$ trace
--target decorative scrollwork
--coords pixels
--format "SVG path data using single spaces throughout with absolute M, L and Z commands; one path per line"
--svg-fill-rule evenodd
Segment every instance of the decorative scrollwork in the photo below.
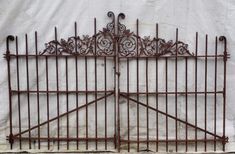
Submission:
M 105 32 L 107 31 L 113 34 L 115 33 L 115 16 L 113 12 L 109 11 L 107 14 L 108 17 L 112 18 L 112 21 L 106 25 L 106 29 L 102 30 Z
M 45 44 L 46 47 L 42 53 L 40 53 L 41 55 L 46 54 L 58 54 L 58 55 L 62 54 L 83 55 L 104 55 L 102 56 L 109 55 L 114 55 L 114 47 L 115 27 L 115 16 L 113 12 L 108 12 L 107 16 L 112 18 L 111 22 L 107 24 L 106 28 L 103 28 L 103 31 L 101 31 L 95 35 L 91 37 L 87 35 L 83 35 L 82 37 L 69 37 L 67 41 L 63 39 L 59 41 L 54 41 L 56 40 L 50 41 L 51 42 Z M 98 50 L 96 52 L 95 48 L 96 49 Z
M 93 37 L 89 37 L 88 35 L 83 35 L 81 39 L 78 35 L 78 37 L 69 37 L 67 41 L 63 39 L 62 39 L 59 41 L 54 41 L 56 40 L 50 41 L 51 42 L 45 44 L 46 48 L 42 53 L 39 53 L 42 55 L 46 53 L 49 54 L 56 54 L 56 51 L 58 55 L 64 54 L 68 54 L 75 55 L 75 54 L 82 55 L 86 55 L 93 54 L 93 50 L 94 46 L 93 47 L 94 41 Z
M 114 39 L 112 34 L 114 33 L 108 33 L 100 32 L 99 34 L 98 32 L 98 36 L 97 34 L 95 41 L 96 39 L 97 53 L 95 54 L 102 56 L 114 55 Z
M 156 43 L 154 39 L 152 40 L 151 41 L 150 36 L 146 37 L 142 38 L 144 39 L 139 39 L 140 49 L 139 48 L 140 52 L 139 56 L 140 55 L 152 56 L 156 55 L 156 48 L 157 50 L 156 45 Z
M 171 56 L 180 55 L 180 56 L 184 55 L 189 56 L 194 56 L 194 54 L 189 52 L 188 47 L 188 45 L 180 41 L 176 42 L 174 42 L 171 40 L 167 42 L 163 39 L 156 39 L 158 50 L 159 52 L 155 54 L 158 56 L 165 55 L 169 54 Z
M 156 38 L 151 39 L 150 36 L 141 38 L 142 37 L 136 36 L 132 31 L 131 33 L 129 29 L 126 29 L 126 26 L 120 22 L 120 19 L 125 19 L 125 15 L 121 12 L 118 16 L 118 32 L 119 52 L 118 50 L 119 55 L 123 57 L 140 56 L 156 56 L 158 57 L 164 55 L 168 55 L 172 56 L 177 55 L 183 55 L 194 56 L 193 53 L 188 52 L 188 45 L 180 41 L 176 42 L 174 42 L 171 40 L 166 42 L 165 40 L 160 38 L 156 39 Z
M 134 35 L 127 35 L 123 37 L 119 40 L 119 55 L 124 57 L 127 56 L 135 56 L 136 54 L 137 43 L 136 38 Z
M 147 37 L 142 38 L 137 36 L 132 33 L 127 34 L 129 35 L 123 36 L 122 36 L 119 42 L 119 55 L 123 57 L 140 56 L 148 57 L 149 56 L 155 56 L 157 57 L 165 55 L 173 56 L 180 55 L 194 56 L 194 54 L 189 52 L 188 47 L 188 45 L 180 41 L 176 42 L 171 41 L 173 40 L 168 41 L 164 41 L 166 40 L 160 38 L 156 39 L 156 38 L 151 39 L 149 36 Z M 137 41 L 138 39 L 138 43 Z
M 118 35 L 122 35 L 129 32 L 131 31 L 127 31 L 126 33 L 126 26 L 123 24 L 121 24 L 120 19 L 125 19 L 125 14 L 121 13 L 118 15 L 118 20 L 117 18 L 118 22 Z
M 82 37 L 76 36 L 78 37 L 71 37 L 66 40 L 62 39 L 59 41 L 54 40 L 46 43 L 46 47 L 44 51 L 40 55 L 47 54 L 59 54 L 85 55 L 114 56 L 115 54 L 116 46 L 118 50 L 118 56 L 123 57 L 142 56 L 146 57 L 151 56 L 155 56 L 157 57 L 165 55 L 173 56 L 177 55 L 181 55 L 194 56 L 194 54 L 189 52 L 188 45 L 180 41 L 175 42 L 171 40 L 170 41 L 166 41 L 160 38 L 150 38 L 150 36 L 144 37 L 143 38 L 136 35 L 128 29 L 127 29 L 125 25 L 120 22 L 121 19 L 125 19 L 125 15 L 122 13 L 119 14 L 117 18 L 117 33 L 115 33 L 115 16 L 113 12 L 108 12 L 107 16 L 111 18 L 111 22 L 107 24 L 103 30 L 92 36 L 84 35 Z

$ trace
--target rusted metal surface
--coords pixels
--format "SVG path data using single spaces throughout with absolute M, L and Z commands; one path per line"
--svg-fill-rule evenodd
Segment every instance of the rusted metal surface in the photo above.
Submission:
M 226 62 L 229 57 L 225 36 L 216 37 L 214 52 L 208 52 L 208 35 L 205 36 L 205 53 L 198 54 L 198 33 L 196 33 L 195 52 L 188 51 L 188 45 L 179 40 L 179 30 L 176 28 L 175 40 L 167 41 L 159 37 L 159 27 L 156 23 L 156 33 L 154 38 L 139 36 L 139 20 L 136 21 L 136 33 L 130 30 L 120 21 L 126 18 L 122 12 L 115 18 L 114 12 L 107 12 L 111 20 L 103 30 L 97 32 L 96 19 L 94 19 L 94 36 L 78 36 L 76 22 L 74 26 L 74 35 L 66 40 L 58 38 L 57 28 L 54 29 L 55 39 L 47 43 L 44 51 L 38 52 L 38 40 L 36 31 L 34 39 L 35 53 L 29 51 L 27 33 L 25 37 L 25 54 L 19 54 L 18 47 L 18 37 L 8 36 L 6 43 L 6 56 L 8 67 L 10 133 L 8 137 L 11 149 L 18 147 L 24 149 L 22 145 L 27 141 L 29 150 L 37 141 L 37 148 L 42 149 L 42 142 L 47 142 L 47 149 L 51 149 L 51 142 L 57 142 L 57 149 L 61 150 L 62 142 L 66 142 L 66 149 L 72 149 L 71 143 L 75 142 L 76 149 L 81 149 L 81 144 L 85 144 L 85 150 L 100 150 L 99 146 L 103 144 L 105 150 L 115 149 L 131 151 L 134 145 L 137 151 L 146 150 L 171 151 L 173 145 L 176 152 L 184 145 L 183 151 L 192 151 L 192 147 L 195 152 L 202 146 L 204 151 L 208 151 L 208 144 L 213 145 L 213 151 L 225 150 L 225 145 L 228 139 L 225 135 L 226 97 Z M 16 121 L 18 128 L 13 130 L 12 113 L 12 104 L 17 104 L 18 121 Z M 32 74 L 29 69 L 31 62 L 35 62 L 36 88 L 30 88 L 32 84 L 30 78 Z M 27 105 L 27 129 L 22 129 L 22 103 Z M 54 62 L 55 82 L 55 89 L 50 89 L 50 74 L 51 66 L 48 62 Z M 208 103 L 213 104 L 213 129 L 208 127 Z M 218 62 L 223 63 L 223 85 L 222 90 L 218 85 L 218 71 L 222 69 L 218 66 Z M 20 67 L 25 63 L 26 83 L 21 83 Z M 199 106 L 204 109 L 204 125 L 198 123 Z M 219 122 L 217 118 L 217 114 L 222 114 L 222 134 L 218 134 L 217 127 Z M 198 87 L 199 78 L 203 78 L 199 72 L 204 72 L 204 89 Z M 56 108 L 56 117 L 50 115 L 52 100 Z M 42 64 L 46 67 L 43 76 L 39 75 L 39 68 Z M 70 60 L 73 60 L 74 75 L 71 76 Z M 15 40 L 15 49 L 10 49 L 9 42 Z M 52 121 L 56 130 L 56 135 L 51 134 Z M 62 118 L 66 118 L 66 128 L 62 129 Z M 71 123 L 75 123 L 76 128 L 74 133 L 70 129 Z M 104 103 L 104 112 L 99 111 L 100 102 Z M 214 74 L 207 73 L 210 66 L 214 67 Z M 111 74 L 107 63 L 112 64 L 113 73 Z M 45 104 L 46 110 L 40 109 L 40 102 Z M 94 125 L 94 132 L 89 132 L 89 125 Z M 218 52 L 222 49 L 219 45 L 219 41 L 223 43 L 223 53 Z M 16 75 L 11 72 L 12 64 L 16 69 Z M 64 60 L 64 70 L 61 69 L 60 60 Z M 45 87 L 39 83 L 42 77 L 45 81 Z M 36 95 L 36 104 L 32 103 L 31 98 Z M 66 111 L 62 112 L 61 105 L 65 103 Z M 98 118 L 99 114 L 104 114 L 104 121 Z M 89 112 L 91 105 L 94 105 L 94 113 Z M 78 78 L 83 71 L 84 81 Z M 79 118 L 80 113 L 84 114 L 85 120 Z M 78 64 L 81 60 L 85 62 L 83 67 Z M 12 79 L 16 80 L 16 86 L 12 86 Z M 71 116 L 75 112 L 75 120 L 71 121 Z M 222 107 L 222 111 L 217 109 L 218 103 Z M 90 116 L 94 117 L 94 122 L 89 121 Z M 61 80 L 61 71 L 66 73 Z M 21 84 L 26 84 L 26 89 L 21 88 Z M 209 77 L 214 78 L 213 83 L 208 80 Z M 98 87 L 98 82 L 102 82 L 102 88 Z M 21 101 L 21 97 L 26 97 L 25 102 Z M 194 70 L 194 74 L 189 74 L 189 70 Z M 193 116 L 189 111 L 194 113 L 194 120 L 189 116 Z M 98 125 L 102 125 L 102 130 L 98 130 Z M 46 131 L 46 135 L 41 132 L 42 128 Z M 69 82 L 72 77 L 76 83 Z M 204 67 L 199 67 L 199 63 L 203 63 Z M 65 83 L 65 89 L 59 88 Z M 46 116 L 46 120 L 42 121 L 42 116 Z M 114 134 L 111 136 L 107 135 L 110 131 Z M 184 111 L 184 118 L 179 114 Z M 81 123 L 84 123 L 84 128 L 80 128 Z M 103 67 L 99 67 L 98 63 L 102 63 Z M 222 145 L 221 149 L 217 147 L 218 144 Z M 108 78 L 113 78 L 110 84 Z M 181 133 L 184 128 L 184 138 Z M 83 135 L 79 130 L 84 129 Z M 105 135 L 99 136 L 100 131 Z M 69 88 L 72 84 L 74 85 L 73 89 Z M 208 100 L 212 96 L 214 101 Z M 185 74 L 182 78 L 182 69 Z M 79 86 L 84 85 L 84 90 Z M 203 132 L 203 137 L 198 135 Z M 114 143 L 109 147 L 109 142 Z M 174 80 L 173 84 L 168 80 Z M 183 104 L 179 100 L 183 98 Z M 127 103 L 124 106 L 122 100 Z M 36 124 L 32 123 L 36 118 Z M 112 128 L 109 122 L 113 122 Z M 92 68 L 93 74 L 89 73 Z M 192 81 L 194 86 L 190 87 Z M 125 88 L 121 86 L 124 82 Z M 80 102 L 82 96 L 84 101 Z M 98 72 L 103 72 L 102 76 Z M 65 95 L 65 99 L 60 98 Z M 164 132 L 160 131 L 164 127 Z

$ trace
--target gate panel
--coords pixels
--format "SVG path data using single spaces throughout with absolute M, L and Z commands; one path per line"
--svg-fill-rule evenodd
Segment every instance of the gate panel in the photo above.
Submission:
M 121 121 L 120 124 L 120 150 L 124 149 L 128 151 L 132 150 L 132 146 L 136 147 L 137 151 L 164 151 L 168 152 L 175 151 L 209 151 L 224 150 L 228 139 L 225 135 L 226 78 L 226 63 L 228 56 L 226 48 L 226 38 L 223 36 L 215 39 L 213 48 L 208 49 L 208 35 L 205 36 L 204 41 L 199 44 L 205 48 L 200 48 L 202 51 L 198 55 L 198 33 L 196 33 L 196 49 L 192 52 L 188 50 L 188 45 L 179 40 L 179 33 L 177 28 L 174 40 L 167 41 L 159 37 L 158 23 L 156 26 L 156 34 L 154 38 L 146 37 L 140 37 L 139 32 L 139 20 L 136 21 L 136 32 L 132 32 L 121 23 L 118 18 L 119 39 L 118 42 L 118 55 L 120 68 L 120 81 L 124 81 L 120 85 L 119 101 Z M 223 82 L 217 83 L 218 77 L 218 73 L 222 78 Z M 219 61 L 222 67 L 216 66 Z M 223 120 L 218 121 L 218 117 L 222 117 Z M 223 42 L 218 46 L 218 41 Z M 224 52 L 217 52 L 220 50 Z M 201 83 L 204 83 L 203 87 Z
M 55 148 L 59 149 L 100 150 L 107 150 L 114 149 L 116 145 L 116 122 L 115 87 L 114 73 L 115 69 L 115 45 L 113 32 L 115 28 L 112 26 L 114 19 L 113 14 L 108 14 L 113 20 L 103 31 L 96 32 L 96 19 L 94 19 L 94 36 L 78 36 L 76 22 L 74 29 L 75 34 L 66 40 L 58 38 L 57 27 L 54 31 L 55 35 L 55 39 L 45 44 L 46 48 L 39 53 L 37 46 L 38 43 L 37 32 L 35 32 L 34 43 L 34 52 L 29 50 L 28 39 L 27 33 L 25 36 L 25 49 L 26 53 L 20 54 L 18 50 L 18 37 L 9 36 L 7 39 L 7 48 L 6 57 L 8 62 L 9 76 L 10 120 L 10 134 L 8 137 L 12 149 L 14 144 L 15 148 L 26 149 L 45 149 L 45 142 L 47 145 L 47 149 L 50 150 Z M 15 49 L 9 50 L 9 41 L 15 40 Z M 16 71 L 10 71 L 14 64 Z M 12 111 L 12 106 L 19 106 Z M 19 146 L 13 142 L 19 141 Z M 15 117 L 19 118 L 12 118 L 12 114 Z M 28 143 L 28 147 L 24 146 Z
M 209 46 L 209 38 L 207 34 L 203 40 L 199 40 L 198 32 L 195 37 L 195 48 L 193 52 L 188 49 L 188 45 L 181 41 L 178 29 L 176 29 L 175 39 L 167 41 L 159 37 L 158 23 L 156 26 L 155 38 L 139 36 L 139 20 L 136 21 L 136 33 L 129 30 L 120 21 L 126 17 L 123 13 L 118 14 L 116 23 L 114 13 L 108 11 L 108 15 L 112 20 L 103 30 L 97 32 L 96 19 L 94 19 L 94 36 L 78 36 L 77 24 L 74 25 L 74 35 L 66 40 L 58 38 L 57 27 L 54 31 L 56 37 L 46 44 L 44 50 L 39 51 L 37 31 L 33 41 L 29 40 L 26 33 L 24 40 L 25 44 L 25 53 L 18 50 L 18 37 L 7 36 L 7 48 L 5 56 L 8 63 L 10 132 L 8 138 L 11 148 L 30 149 L 42 149 L 46 147 L 49 151 L 55 147 L 59 150 L 105 150 L 150 151 L 210 151 L 225 150 L 225 145 L 228 139 L 225 135 L 226 91 L 226 62 L 229 57 L 225 36 L 216 37 L 213 43 L 213 47 Z M 15 47 L 10 49 L 9 42 L 15 40 Z M 28 43 L 33 42 L 33 47 Z

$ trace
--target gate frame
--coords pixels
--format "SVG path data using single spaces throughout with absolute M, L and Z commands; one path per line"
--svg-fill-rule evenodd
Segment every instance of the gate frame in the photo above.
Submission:
M 29 137 L 24 139 L 29 139 L 29 148 L 31 148 L 31 142 L 32 138 L 30 132 L 32 130 L 49 123 L 54 120 L 58 120 L 57 127 L 59 133 L 59 118 L 82 108 L 86 108 L 86 116 L 87 114 L 87 106 L 91 104 L 95 103 L 96 107 L 96 116 L 97 114 L 97 102 L 102 99 L 105 99 L 109 96 L 114 95 L 115 103 L 115 133 L 113 138 L 97 138 L 97 115 L 96 118 L 96 138 L 90 138 L 87 136 L 84 138 L 60 138 L 58 133 L 58 137 L 53 139 L 45 138 L 49 144 L 51 140 L 56 141 L 59 143 L 60 139 L 68 142 L 72 140 L 83 140 L 87 143 L 86 149 L 88 149 L 88 140 L 96 140 L 96 150 L 98 140 L 113 140 L 116 148 L 121 151 L 121 142 L 128 143 L 128 151 L 130 151 L 130 143 L 137 143 L 137 151 L 139 151 L 139 144 L 143 142 L 147 144 L 147 151 L 150 142 L 155 142 L 157 146 L 159 142 L 166 142 L 166 151 L 168 151 L 168 142 L 176 142 L 176 153 L 179 142 L 185 142 L 187 152 L 188 142 L 195 142 L 195 151 L 197 151 L 197 142 L 205 142 L 205 151 L 207 150 L 206 146 L 207 142 L 214 142 L 214 149 L 216 152 L 216 142 L 221 142 L 223 146 L 223 151 L 225 151 L 225 145 L 228 141 L 228 137 L 225 136 L 226 97 L 226 64 L 227 60 L 230 56 L 227 51 L 227 41 L 225 36 L 220 36 L 218 40 L 224 43 L 224 50 L 223 54 L 217 54 L 218 38 L 215 39 L 215 55 L 207 55 L 208 35 L 206 35 L 206 51 L 205 55 L 198 55 L 198 33 L 196 33 L 196 40 L 195 55 L 189 52 L 185 43 L 178 40 L 178 29 L 176 29 L 176 41 L 166 41 L 158 37 L 158 24 L 156 24 L 156 36 L 151 40 L 149 36 L 143 38 L 139 36 L 139 20 L 136 21 L 136 34 L 128 29 L 119 21 L 125 19 L 125 14 L 121 13 L 117 15 L 117 26 L 114 13 L 110 11 L 107 15 L 113 20 L 103 29 L 104 30 L 97 33 L 96 30 L 96 17 L 94 20 L 94 33 L 93 37 L 85 36 L 81 39 L 77 34 L 77 25 L 75 22 L 75 37 L 70 37 L 67 41 L 63 40 L 59 42 L 57 39 L 57 29 L 55 26 L 55 39 L 46 44 L 46 49 L 42 52 L 38 54 L 37 47 L 37 32 L 35 32 L 35 39 L 36 55 L 32 55 L 28 54 L 27 43 L 27 33 L 26 36 L 26 55 L 18 55 L 18 44 L 17 37 L 9 35 L 6 40 L 6 54 L 4 54 L 7 61 L 8 69 L 9 102 L 10 134 L 6 137 L 9 141 L 12 150 L 14 141 L 19 138 L 21 147 L 21 134 L 29 132 Z M 57 103 L 59 103 L 59 93 L 72 93 L 76 93 L 77 96 L 79 91 L 68 92 L 68 90 L 64 91 L 60 91 L 58 87 L 58 57 L 64 56 L 63 53 L 70 54 L 65 57 L 76 57 L 76 62 L 78 56 L 85 57 L 94 57 L 96 66 L 98 57 L 113 57 L 114 63 L 114 91 L 104 91 L 105 95 L 103 97 L 97 98 L 97 77 L 95 81 L 95 92 L 86 90 L 85 93 L 87 98 L 87 93 L 95 93 L 95 100 L 90 102 L 86 101 L 86 105 L 78 106 L 75 109 L 60 115 L 58 111 L 57 117 L 51 119 L 32 127 L 30 125 L 30 113 L 29 116 L 29 129 L 13 134 L 12 129 L 12 97 L 13 93 L 17 93 L 19 98 L 19 93 L 27 93 L 28 103 L 28 107 L 30 106 L 29 99 L 29 93 L 32 92 L 37 94 L 37 98 L 39 102 L 39 94 L 44 91 L 39 91 L 38 78 L 38 57 L 46 55 L 43 54 L 50 54 L 45 57 L 56 56 L 57 88 Z M 190 123 L 182 120 L 177 117 L 177 107 L 176 107 L 176 115 L 174 116 L 159 110 L 148 105 L 148 95 L 154 94 L 148 91 L 148 80 L 146 80 L 146 88 L 147 104 L 143 103 L 128 96 L 133 93 L 128 91 L 124 92 L 120 91 L 120 59 L 125 58 L 128 63 L 130 58 L 136 59 L 138 64 L 139 59 L 142 58 L 146 59 L 146 69 L 148 69 L 147 62 L 149 58 L 156 58 L 156 63 L 159 58 L 164 58 L 167 66 L 167 58 L 175 58 L 175 78 L 176 80 L 174 93 L 176 105 L 177 106 L 177 95 L 180 94 L 185 94 L 186 99 L 190 93 L 195 95 L 195 103 L 197 104 L 197 94 L 205 94 L 205 102 L 207 102 L 207 94 L 214 94 L 216 100 L 216 94 L 219 93 L 223 95 L 223 136 L 216 135 L 216 127 L 214 132 L 207 131 L 206 120 L 205 121 L 205 128 L 201 128 L 197 126 L 197 122 L 195 121 L 196 125 Z M 184 123 L 186 127 L 190 126 L 196 129 L 195 134 L 195 139 L 191 140 L 178 140 L 176 127 L 176 140 L 169 140 L 167 137 L 166 140 L 149 140 L 148 135 L 147 136 L 147 141 L 139 141 L 139 130 L 137 134 L 137 140 L 130 140 L 128 135 L 128 140 L 121 139 L 120 132 L 120 97 L 127 99 L 129 106 L 129 101 L 135 102 L 138 105 L 145 106 L 147 110 L 147 118 L 149 109 L 166 116 L 166 122 L 169 117 L 175 120 L 176 126 L 178 122 Z M 223 91 L 217 91 L 217 77 L 215 77 L 215 91 L 211 92 L 207 91 L 207 86 L 205 86 L 205 91 L 201 92 L 197 91 L 197 58 L 205 58 L 205 68 L 207 68 L 207 59 L 210 58 L 215 58 L 215 70 L 217 71 L 217 58 L 223 58 L 224 66 L 224 72 Z M 26 57 L 27 73 L 27 86 L 29 85 L 28 76 L 28 57 L 36 57 L 37 77 L 37 90 L 33 91 L 28 88 L 26 91 L 14 90 L 11 89 L 11 77 L 10 60 L 15 57 L 17 58 L 17 72 L 18 70 L 18 57 Z M 195 59 L 195 68 L 196 72 L 195 85 L 195 92 L 188 92 L 186 87 L 185 92 L 179 92 L 177 88 L 177 62 L 179 57 L 186 59 L 186 63 L 190 59 Z M 98 45 L 97 38 L 101 35 L 113 44 L 104 49 L 100 49 L 100 53 L 97 52 Z M 127 50 L 122 47 L 122 40 L 126 38 L 133 39 L 136 46 L 136 50 Z M 10 42 L 16 40 L 16 54 L 11 54 L 9 46 Z M 87 51 L 78 53 L 77 41 L 81 41 L 81 45 L 85 45 Z M 157 101 L 159 94 L 165 94 L 167 103 L 167 95 L 172 94 L 173 93 L 166 90 L 165 92 L 154 92 Z M 197 139 L 197 130 L 203 131 L 205 134 L 205 139 L 201 140 Z M 73 38 L 76 45 L 76 49 L 69 46 Z M 206 134 L 214 135 L 214 139 L 207 139 Z M 205 85 L 207 85 L 207 69 L 205 71 Z M 39 150 L 40 148 L 40 131 L 38 131 Z M 90 54 L 90 47 L 94 47 L 92 50 L 94 55 Z M 137 87 L 137 92 L 135 93 L 137 96 L 141 93 Z M 137 120 L 139 115 L 139 111 L 137 111 Z M 137 131 L 139 128 L 139 123 L 137 123 Z M 48 88 L 46 92 L 47 96 L 49 93 Z M 137 74 L 137 76 L 137 86 L 139 83 Z M 195 118 L 197 118 L 197 111 L 195 113 Z M 148 73 L 146 73 L 146 78 L 148 78 Z M 97 69 L 95 69 L 95 74 L 97 73 Z M 155 48 L 151 45 L 155 44 Z M 159 151 L 157 147 L 155 151 Z M 18 75 L 17 80 L 20 79 Z M 53 50 L 50 49 L 54 46 Z M 196 106 L 195 110 L 197 110 L 197 105 Z M 77 51 L 74 53 L 74 49 Z M 129 78 L 127 82 L 129 83 Z

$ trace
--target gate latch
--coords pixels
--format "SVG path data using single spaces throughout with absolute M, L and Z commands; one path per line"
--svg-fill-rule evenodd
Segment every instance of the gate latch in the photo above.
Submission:
M 120 72 L 115 72 L 116 75 L 120 76 Z

